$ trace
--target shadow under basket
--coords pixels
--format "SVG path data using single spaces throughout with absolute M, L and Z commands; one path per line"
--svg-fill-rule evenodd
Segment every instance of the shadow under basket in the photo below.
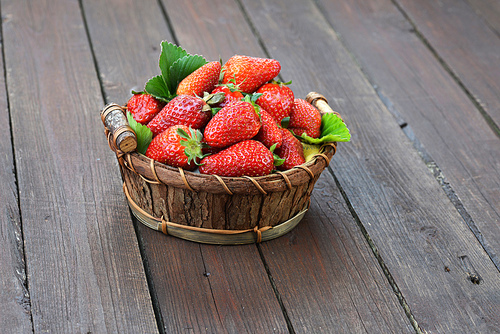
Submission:
M 115 153 L 120 165 L 123 181 L 123 189 L 132 212 L 137 219 L 148 227 L 179 238 L 202 243 L 231 245 L 257 243 L 278 237 L 292 230 L 300 221 L 308 209 L 313 188 L 322 171 L 326 168 L 336 151 L 337 143 L 328 143 L 322 146 L 319 153 L 306 163 L 289 170 L 259 177 L 222 177 L 215 175 L 205 175 L 169 166 L 155 161 L 135 151 L 135 135 L 128 125 L 125 115 L 125 108 L 115 104 L 109 104 L 101 111 L 101 115 L 110 147 Z M 333 112 L 322 95 L 310 92 L 305 98 L 322 113 Z

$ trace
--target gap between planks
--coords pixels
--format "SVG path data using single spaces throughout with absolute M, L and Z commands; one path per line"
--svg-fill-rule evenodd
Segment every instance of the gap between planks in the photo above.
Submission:
M 323 172 L 329 172 L 332 176 L 350 212 L 378 262 L 384 274 L 395 294 L 411 324 L 415 330 L 417 334 L 424 333 L 418 324 L 409 307 L 392 276 L 379 253 L 377 248 L 363 225 L 359 217 L 354 209 L 340 183 L 333 172 L 330 166 Z M 263 253 L 260 246 L 257 245 L 264 266 L 269 278 L 270 282 L 275 293 L 286 320 L 290 333 L 295 333 L 293 327 L 273 278 Z M 267 58 L 271 58 L 270 54 L 263 40 L 240 0 L 235 0 L 240 8 L 248 24 L 258 41 L 264 52 Z M 367 77 L 362 68 L 354 56 L 345 45 L 340 37 L 341 36 L 337 36 L 355 63 L 361 70 L 363 74 Z M 401 115 L 399 115 L 401 122 L 397 122 L 401 129 L 405 128 L 409 125 L 402 119 Z M 312 0 L 314 4 L 322 14 L 324 16 L 320 6 L 316 0 Z M 329 27 L 338 35 L 331 26 Z M 330 21 L 325 18 L 326 23 Z
M 441 65 L 446 72 L 450 75 L 457 84 L 463 91 L 469 99 L 474 105 L 490 127 L 496 135 L 500 138 L 500 128 L 482 105 L 480 100 L 474 96 L 474 94 L 467 88 L 463 82 L 447 63 L 439 54 L 437 51 L 423 34 L 417 27 L 417 25 L 413 22 L 408 14 L 396 0 L 390 0 L 398 10 L 404 17 L 409 23 L 412 27 L 412 31 L 422 42 Z
M 426 165 L 431 174 L 432 174 L 455 208 L 476 238 L 496 268 L 500 273 L 500 260 L 498 256 L 492 248 L 484 238 L 482 233 L 448 181 L 443 172 L 439 167 L 436 162 L 426 150 L 414 133 L 411 127 L 405 120 L 388 97 L 383 95 L 380 88 L 364 70 L 346 44 L 343 39 L 335 30 L 328 19 L 324 14 L 324 10 L 317 0 L 313 0 L 313 2 L 330 27 L 349 54 L 353 60 L 358 66 L 366 79 L 370 83 L 382 102 L 393 116 L 399 126 L 412 143 L 415 149 Z M 411 20 L 408 15 L 395 0 L 390 0 L 412 27 L 412 31 L 433 55 L 440 64 L 459 86 L 485 119 L 487 123 L 496 135 L 500 138 L 500 129 L 497 125 L 472 94 L 431 45 Z M 339 183 L 338 185 L 343 195 L 345 194 Z M 367 240 L 371 247 L 371 242 L 367 239 Z

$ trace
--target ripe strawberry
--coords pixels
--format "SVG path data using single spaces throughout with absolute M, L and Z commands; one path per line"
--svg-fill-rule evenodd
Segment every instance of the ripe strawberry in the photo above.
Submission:
M 236 85 L 238 85 L 242 92 L 247 93 L 252 93 L 263 84 L 277 76 L 281 69 L 281 65 L 277 60 L 264 58 L 260 58 L 237 55 L 235 55 L 228 60 L 223 66 L 224 76 L 222 82 L 224 84 L 229 83 L 232 79 Z
M 272 116 L 265 110 L 261 108 L 260 111 L 261 121 L 262 125 L 258 133 L 254 139 L 259 141 L 263 143 L 266 147 L 271 148 L 276 143 L 276 148 L 280 147 L 282 143 L 282 133 L 280 128 Z
M 202 66 L 189 75 L 180 82 L 178 86 L 176 94 L 180 95 L 203 96 L 203 92 L 211 92 L 217 84 L 219 80 L 221 69 L 221 63 L 217 61 L 213 61 L 206 64 Z
M 294 96 L 293 92 L 286 84 L 273 81 L 272 83 L 268 83 L 261 86 L 256 92 L 263 94 L 257 99 L 256 103 L 263 108 L 272 115 L 278 124 L 281 124 L 282 119 L 289 116 L 292 110 L 294 100 Z
M 240 141 L 253 138 L 259 131 L 261 124 L 258 113 L 258 107 L 248 101 L 238 101 L 228 105 L 221 109 L 208 123 L 204 131 L 204 138 L 207 144 L 212 147 L 217 148 L 227 147 Z
M 203 157 L 201 141 L 202 135 L 198 130 L 195 130 L 184 125 L 174 125 L 155 137 L 154 137 L 145 154 L 146 156 L 159 162 L 167 164 L 174 167 L 180 167 L 187 170 L 193 170 L 196 166 L 196 162 Z
M 164 106 L 164 104 L 152 96 L 148 94 L 137 93 L 133 95 L 129 100 L 127 104 L 127 110 L 130 111 L 134 119 L 138 122 L 144 125 L 146 124 L 158 114 Z
M 290 119 L 288 129 L 293 131 L 296 135 L 300 136 L 304 133 L 313 138 L 319 138 L 321 134 L 321 116 L 318 110 L 313 106 L 306 101 L 302 99 L 295 99 L 292 110 L 290 115 Z
M 179 95 L 170 101 L 147 125 L 152 131 L 154 136 L 159 134 L 168 128 L 174 125 L 185 125 L 193 128 L 194 129 L 199 129 L 205 126 L 211 118 L 211 109 L 203 99 L 197 97 L 185 95 Z
M 200 173 L 205 174 L 215 174 L 221 176 L 235 177 L 244 176 L 261 176 L 270 174 L 273 169 L 274 163 L 274 158 L 270 150 L 261 143 L 254 140 L 246 140 L 237 143 L 215 154 L 203 158 L 200 164 Z
M 212 94 L 220 93 L 224 93 L 225 97 L 223 101 L 216 106 L 221 108 L 235 101 L 239 101 L 243 99 L 244 97 L 240 90 L 236 89 L 234 85 L 230 84 L 226 85 L 221 85 L 216 87 L 212 92 Z
M 298 139 L 289 131 L 286 129 L 282 129 L 283 139 L 281 147 L 276 149 L 275 153 L 281 158 L 285 160 L 283 164 L 277 168 L 283 170 L 287 170 L 292 168 L 295 166 L 305 163 L 305 159 L 302 145 Z

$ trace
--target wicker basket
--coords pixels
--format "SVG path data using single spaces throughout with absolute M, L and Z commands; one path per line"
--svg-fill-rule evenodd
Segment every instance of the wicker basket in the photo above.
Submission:
M 110 147 L 115 152 L 120 165 L 123 181 L 123 189 L 132 212 L 137 219 L 151 228 L 180 238 L 197 242 L 213 244 L 248 244 L 273 239 L 286 233 L 295 227 L 307 211 L 314 185 L 321 173 L 328 165 L 336 150 L 336 142 L 323 145 L 319 153 L 308 162 L 287 171 L 260 177 L 222 177 L 186 171 L 157 162 L 135 151 L 134 134 L 126 122 L 124 115 L 124 108 L 112 103 L 102 110 L 101 115 Z M 309 93 L 306 99 L 318 108 L 321 113 L 333 112 L 322 95 L 315 93 Z M 119 114 L 119 121 L 106 122 L 106 117 L 113 111 Z

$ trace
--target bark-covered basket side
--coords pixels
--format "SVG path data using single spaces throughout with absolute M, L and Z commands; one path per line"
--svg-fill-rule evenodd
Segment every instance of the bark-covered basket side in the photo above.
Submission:
M 274 226 L 291 218 L 307 207 L 315 183 L 320 175 L 320 172 L 308 181 L 281 192 L 272 192 L 265 194 L 216 194 L 206 191 L 194 191 L 169 185 L 147 182 L 137 174 L 127 168 L 122 167 L 125 184 L 132 200 L 145 211 L 158 218 L 178 224 L 196 227 L 227 230 L 240 230 L 251 229 L 255 227 Z

